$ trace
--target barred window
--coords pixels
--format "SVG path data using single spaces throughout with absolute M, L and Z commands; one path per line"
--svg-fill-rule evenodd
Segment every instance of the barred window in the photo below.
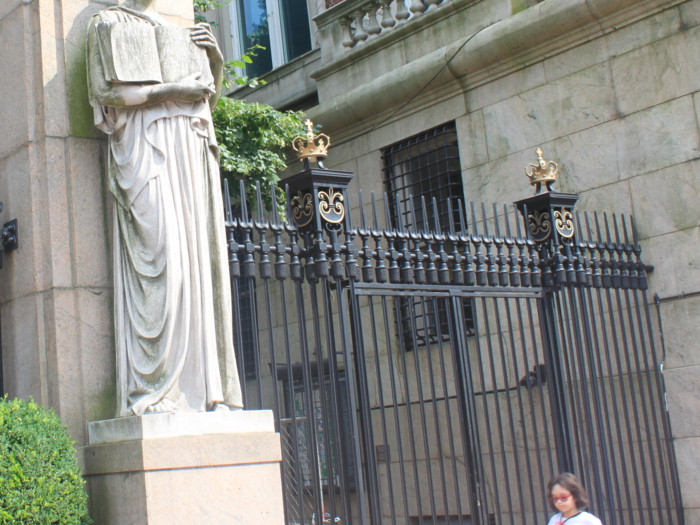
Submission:
M 417 230 L 448 230 L 450 226 L 448 200 L 452 203 L 453 215 L 452 219 L 457 229 L 460 223 L 457 201 L 464 197 L 459 150 L 455 123 L 451 122 L 405 140 L 382 151 L 384 183 L 389 199 L 389 213 L 393 227 L 398 227 L 400 215 L 402 225 L 407 228 L 413 227 Z M 423 301 L 400 298 L 397 319 L 400 319 L 402 340 L 406 352 L 425 345 L 449 340 L 449 324 L 446 300 L 429 300 Z M 468 331 L 473 331 L 470 300 L 464 299 L 464 311 Z M 436 206 L 433 211 L 433 198 Z
M 397 203 L 400 204 L 402 222 L 404 226 L 414 226 L 410 205 L 415 209 L 416 229 L 435 229 L 437 225 L 433 217 L 432 198 L 436 200 L 439 221 L 442 228 L 449 228 L 449 220 L 447 202 L 452 199 L 453 209 L 457 210 L 456 200 L 464 197 L 456 129 L 454 123 L 449 123 L 396 144 L 382 151 L 385 188 L 390 200 L 390 215 L 393 225 L 397 226 L 398 208 Z M 423 212 L 420 198 L 425 198 L 427 210 L 427 218 Z M 456 212 L 452 220 L 459 221 Z

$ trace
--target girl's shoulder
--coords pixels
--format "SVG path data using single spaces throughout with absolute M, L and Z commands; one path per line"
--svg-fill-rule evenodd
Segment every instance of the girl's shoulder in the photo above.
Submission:
M 567 525 L 602 525 L 602 522 L 598 518 L 591 514 L 584 511 L 579 514 L 569 519 L 564 519 L 560 513 L 555 514 L 549 521 L 548 525 L 557 525 L 563 522 Z
M 596 517 L 594 515 L 584 511 L 576 517 L 575 523 L 578 525 L 602 525 L 602 522 Z
M 553 515 L 550 520 L 549 519 L 548 525 L 556 525 L 561 522 L 561 513 L 556 513 L 558 514 Z

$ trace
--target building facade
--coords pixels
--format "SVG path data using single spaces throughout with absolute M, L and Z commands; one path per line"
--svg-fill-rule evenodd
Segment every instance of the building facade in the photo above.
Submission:
M 296 58 L 290 56 L 262 76 L 269 83 L 255 89 L 238 89 L 231 96 L 270 104 L 280 109 L 301 109 L 333 139 L 326 167 L 355 174 L 348 193 L 363 192 L 366 206 L 371 192 L 376 193 L 379 216 L 394 226 L 400 213 L 407 228 L 412 220 L 418 228 L 431 216 L 430 201 L 435 198 L 442 227 L 448 227 L 447 201 L 464 197 L 465 201 L 511 203 L 532 194 L 522 169 L 535 160 L 535 147 L 560 164 L 558 191 L 579 194 L 577 208 L 633 216 L 645 263 L 654 267 L 648 275 L 650 311 L 660 320 L 654 331 L 663 332 L 665 353 L 657 364 L 662 372 L 686 524 L 698 522 L 700 501 L 693 495 L 700 448 L 697 401 L 700 353 L 695 340 L 700 285 L 697 259 L 699 174 L 697 94 L 700 82 L 694 66 L 700 6 L 696 1 L 571 1 L 517 2 L 508 0 L 384 2 L 348 1 L 308 6 L 312 49 Z M 218 12 L 220 38 L 240 50 L 240 2 Z M 446 321 L 434 314 L 435 321 L 414 329 L 438 337 Z M 355 226 L 361 220 L 357 197 L 351 202 Z M 430 165 L 430 154 L 445 162 L 439 167 Z M 292 162 L 285 176 L 299 172 L 300 166 Z M 422 214 L 420 196 L 428 201 L 428 213 Z M 414 315 L 427 319 L 434 315 L 427 310 Z M 276 2 L 267 2 L 268 13 L 276 9 Z
M 700 470 L 700 356 L 697 321 L 700 311 L 700 274 L 698 270 L 700 133 L 698 121 L 700 1 L 694 0 L 466 0 L 436 1 L 249 2 L 236 0 L 212 15 L 221 45 L 230 60 L 255 43 L 267 48 L 247 74 L 267 79 L 265 87 L 235 91 L 231 96 L 268 103 L 280 109 L 301 109 L 333 139 L 326 167 L 354 174 L 346 193 L 354 225 L 364 224 L 358 195 L 362 189 L 367 225 L 377 215 L 380 229 L 449 230 L 451 220 L 457 233 L 507 225 L 490 203 L 511 204 L 533 194 L 522 169 L 536 161 L 535 147 L 560 165 L 556 190 L 580 196 L 576 209 L 617 213 L 620 238 L 633 215 L 636 234 L 646 265 L 646 305 L 624 301 L 591 309 L 598 316 L 624 310 L 641 347 L 641 336 L 658 342 L 657 359 L 634 381 L 635 389 L 612 395 L 614 362 L 606 377 L 611 400 L 589 406 L 613 408 L 630 399 L 621 431 L 608 439 L 614 452 L 625 442 L 627 467 L 616 464 L 616 472 L 641 479 L 654 495 L 617 493 L 623 502 L 622 524 L 638 515 L 648 523 L 700 523 L 700 499 L 695 488 Z M 92 14 L 112 3 L 92 0 L 11 0 L 0 5 L 0 123 L 0 198 L 4 203 L 1 222 L 18 219 L 19 249 L 6 253 L 0 281 L 3 389 L 11 396 L 28 397 L 55 408 L 76 442 L 79 460 L 87 441 L 87 423 L 114 415 L 114 357 L 110 250 L 111 202 L 105 182 L 105 141 L 94 128 L 85 79 L 85 28 Z M 452 452 L 448 435 L 467 440 L 470 433 L 458 428 L 458 381 L 451 358 L 455 315 L 467 348 L 479 341 L 497 346 L 469 356 L 487 358 L 488 375 L 474 393 L 518 406 L 544 397 L 539 335 L 509 341 L 513 332 L 540 326 L 534 317 L 504 329 L 487 330 L 474 319 L 506 319 L 508 299 L 499 296 L 486 303 L 446 306 L 443 300 L 392 299 L 379 315 L 385 343 L 367 352 L 379 387 L 370 392 L 368 425 L 377 430 L 373 460 L 379 493 L 397 503 L 379 521 L 415 523 L 475 522 L 473 482 L 463 464 L 474 454 Z M 264 281 L 232 280 L 238 302 L 238 349 L 252 358 L 239 360 L 249 393 L 248 406 L 276 408 L 280 433 L 291 443 L 299 493 L 325 495 L 309 507 L 351 520 L 363 512 L 355 466 L 370 457 L 353 445 L 342 470 L 348 491 L 333 498 L 329 489 L 307 490 L 307 479 L 329 480 L 328 471 L 314 474 L 308 465 L 329 465 L 329 460 L 300 462 L 298 450 L 311 448 L 311 435 L 282 429 L 333 407 L 336 428 L 353 430 L 352 394 L 343 355 L 334 368 L 317 354 L 305 369 L 301 334 L 329 338 L 326 321 L 342 318 L 339 295 L 330 288 L 313 300 L 310 287 L 298 295 L 275 285 L 266 296 Z M 529 523 L 545 512 L 540 492 L 547 468 L 534 477 L 501 466 L 512 449 L 527 451 L 520 457 L 543 458 L 556 444 L 533 446 L 534 439 L 556 434 L 531 427 L 528 441 L 484 460 L 487 466 L 501 460 L 498 476 L 483 475 L 492 507 L 497 494 L 510 493 L 525 505 L 495 505 L 494 521 Z M 160 12 L 181 26 L 193 24 L 191 0 L 162 0 Z M 661 476 L 647 468 L 670 442 L 673 473 Z M 386 432 L 413 436 L 399 458 L 400 441 L 379 441 L 383 422 L 394 421 Z M 497 428 L 514 421 L 523 426 L 523 417 L 501 419 L 497 414 L 488 420 L 496 426 L 479 437 L 499 439 Z M 663 490 L 666 503 L 681 497 L 681 517 L 657 512 Z M 371 301 L 362 299 L 357 313 L 371 341 Z M 661 425 L 668 415 L 670 439 L 644 421 L 644 413 Z M 456 482 L 438 481 L 425 488 L 431 466 Z M 496 358 L 522 348 L 521 340 L 531 341 L 524 358 Z M 283 175 L 289 182 L 303 167 L 293 160 Z M 328 397 L 308 392 L 325 388 L 327 375 L 334 380 Z M 620 358 L 637 355 L 623 344 L 633 338 L 620 338 Z M 640 390 L 656 411 L 643 412 Z M 518 386 L 499 393 L 494 386 L 505 381 Z M 390 377 L 402 379 L 394 400 Z M 641 311 L 651 313 L 649 323 L 636 321 Z M 357 436 L 352 430 L 340 443 L 352 443 Z M 643 388 L 649 376 L 664 382 Z M 587 450 L 601 451 L 595 438 Z M 253 231 L 245 220 L 235 228 Z M 465 209 L 455 214 L 461 197 Z

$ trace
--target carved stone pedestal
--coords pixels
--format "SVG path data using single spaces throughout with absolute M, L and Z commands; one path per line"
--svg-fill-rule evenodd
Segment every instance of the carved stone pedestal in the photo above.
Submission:
M 279 434 L 275 433 L 272 411 L 237 411 L 200 413 L 156 414 L 93 422 L 89 424 L 89 444 L 85 449 L 85 475 L 90 491 L 90 513 L 96 525 L 207 525 L 211 524 L 282 525 L 284 521 L 280 468 L 281 454 Z

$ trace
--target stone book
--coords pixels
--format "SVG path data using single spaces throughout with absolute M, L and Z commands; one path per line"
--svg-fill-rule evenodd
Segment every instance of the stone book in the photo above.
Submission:
M 177 82 L 196 73 L 201 73 L 199 80 L 208 85 L 213 84 L 214 80 L 207 55 L 206 50 L 193 42 L 190 35 L 192 29 L 173 26 L 154 26 L 144 23 L 102 22 L 97 25 L 97 38 L 106 80 L 121 83 L 166 83 Z

